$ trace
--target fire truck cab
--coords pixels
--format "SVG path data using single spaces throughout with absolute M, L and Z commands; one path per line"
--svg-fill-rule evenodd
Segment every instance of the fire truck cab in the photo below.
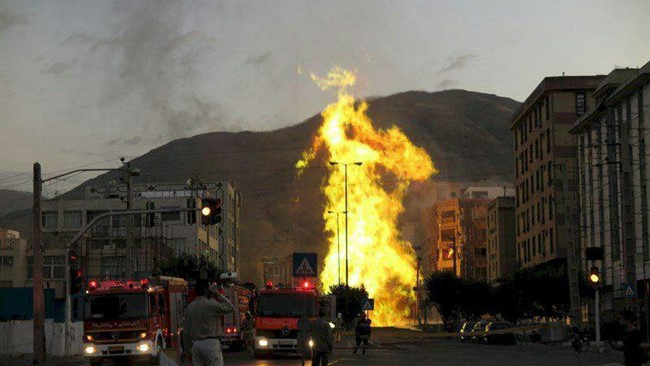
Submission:
M 187 303 L 188 284 L 185 280 L 178 278 L 158 276 L 136 281 L 128 280 L 90 281 L 86 293 L 86 308 L 84 325 L 83 348 L 84 354 L 93 365 L 101 364 L 104 360 L 133 359 L 147 359 L 155 364 L 163 347 L 179 347 L 181 325 L 183 318 L 183 312 Z
M 254 352 L 257 357 L 270 354 L 290 354 L 299 352 L 297 339 L 298 333 L 298 320 L 304 315 L 311 320 L 317 318 L 318 294 L 313 285 L 288 288 L 280 288 L 274 287 L 268 283 L 266 288 L 259 291 L 255 299 L 255 327 Z

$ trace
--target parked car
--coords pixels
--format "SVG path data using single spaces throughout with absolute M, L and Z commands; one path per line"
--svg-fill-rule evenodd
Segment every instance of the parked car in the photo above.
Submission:
M 490 334 L 491 331 L 510 329 L 511 327 L 510 323 L 500 322 L 490 322 L 485 328 L 485 335 L 483 338 L 484 344 L 503 344 L 510 345 L 515 344 L 515 336 L 513 332 L 505 333 L 494 334 Z
M 490 323 L 486 321 L 478 321 L 474 326 L 471 332 L 475 334 L 471 336 L 471 341 L 477 343 L 481 343 L 483 340 L 483 334 L 485 331 L 486 326 Z
M 461 341 L 469 341 L 471 337 L 470 336 L 466 336 L 463 334 L 469 333 L 471 332 L 473 328 L 474 328 L 475 322 L 464 322 L 461 327 L 459 332 Z

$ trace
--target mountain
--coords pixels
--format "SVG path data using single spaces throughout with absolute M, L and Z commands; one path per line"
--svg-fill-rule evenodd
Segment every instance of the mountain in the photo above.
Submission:
M 6 189 L 0 189 L 0 217 L 7 215 L 11 212 L 26 209 L 32 206 L 32 195 L 30 192 L 18 191 Z
M 234 181 L 242 194 L 241 250 L 242 278 L 253 278 L 257 274 L 260 256 L 283 256 L 295 251 L 313 251 L 324 253 L 322 210 L 323 199 L 319 187 L 325 172 L 326 161 L 317 161 L 298 179 L 294 166 L 304 150 L 308 148 L 322 120 L 318 114 L 301 123 L 278 130 L 263 132 L 215 132 L 172 141 L 133 160 L 133 166 L 142 170 L 142 176 L 135 182 L 184 182 L 192 176 L 198 176 L 204 181 Z M 508 98 L 461 90 L 450 90 L 433 93 L 413 91 L 369 99 L 369 114 L 377 127 L 386 128 L 396 125 L 417 145 L 424 147 L 431 156 L 440 172 L 432 181 L 469 181 L 490 178 L 496 182 L 507 182 L 513 180 L 512 141 L 507 122 L 520 103 Z M 66 194 L 69 197 L 81 195 L 85 186 L 120 179 L 116 173 L 106 173 L 88 181 Z

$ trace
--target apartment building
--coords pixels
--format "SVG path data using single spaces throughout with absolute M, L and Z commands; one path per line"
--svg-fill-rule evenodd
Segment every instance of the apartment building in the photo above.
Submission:
M 584 271 L 589 271 L 592 265 L 599 267 L 603 281 L 601 292 L 601 309 L 608 313 L 623 307 L 635 297 L 648 299 L 647 284 L 650 274 L 650 249 L 648 211 L 650 204 L 648 192 L 649 172 L 648 164 L 650 132 L 650 62 L 639 69 L 615 69 L 601 82 L 592 94 L 595 104 L 573 124 L 571 132 L 575 135 L 578 145 L 580 209 L 580 223 L 582 227 L 580 241 L 583 252 Z M 584 257 L 585 250 L 591 247 L 602 248 L 603 260 L 591 261 Z
M 445 200 L 434 205 L 434 231 L 436 235 L 434 239 L 435 265 L 436 270 L 450 271 L 455 272 L 457 276 L 470 279 L 487 280 L 487 206 L 491 199 L 462 199 Z
M 515 162 L 515 185 L 516 251 L 519 264 L 523 266 L 533 266 L 565 259 L 567 255 L 567 243 L 579 229 L 577 214 L 569 215 L 578 209 L 577 148 L 574 137 L 568 133 L 575 120 L 586 113 L 595 103 L 591 94 L 606 76 L 568 76 L 544 78 L 511 118 L 510 123 L 514 136 Z M 572 225 L 568 227 L 570 216 Z
M 26 257 L 27 243 L 25 239 L 20 237 L 19 231 L 0 229 L 0 287 L 20 287 L 25 286 L 26 278 L 25 264 Z M 44 279 L 50 279 L 53 275 L 51 268 L 46 266 L 44 273 Z
M 516 252 L 515 196 L 501 196 L 491 201 L 488 205 L 488 221 L 487 244 L 488 268 L 488 282 L 493 283 L 499 279 L 505 277 L 515 271 L 518 267 Z
M 207 258 L 223 270 L 237 271 L 239 267 L 239 212 L 241 205 L 241 197 L 231 182 L 202 183 L 200 187 L 178 184 L 156 184 L 134 185 L 133 210 L 201 207 L 201 197 L 216 197 L 221 199 L 223 221 L 217 225 L 202 225 L 199 213 L 176 211 L 136 216 L 133 221 L 133 264 L 135 277 L 143 277 L 155 272 L 163 260 L 183 253 Z M 85 196 L 79 199 L 57 199 L 44 201 L 42 211 L 43 242 L 46 264 L 50 257 L 59 258 L 65 255 L 63 245 L 100 214 L 126 210 L 126 186 L 113 183 L 105 185 L 86 188 Z M 105 217 L 96 222 L 74 248 L 80 256 L 88 277 L 124 277 L 126 270 L 126 235 L 128 215 Z M 30 268 L 31 252 L 27 251 L 28 277 Z M 55 279 L 63 281 L 63 274 Z

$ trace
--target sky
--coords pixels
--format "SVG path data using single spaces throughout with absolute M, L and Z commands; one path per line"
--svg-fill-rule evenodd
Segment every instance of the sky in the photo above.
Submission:
M 650 0 L 467 1 L 463 0 L 396 1 L 244 0 L 214 1 L 119 0 L 17 1 L 0 0 L 0 188 L 31 190 L 32 163 L 41 162 L 45 176 L 77 167 L 119 166 L 119 157 L 133 158 L 175 139 L 216 131 L 271 130 L 295 124 L 321 111 L 334 97 L 320 90 L 308 77 L 311 72 L 322 75 L 335 66 L 356 70 L 360 78 L 354 92 L 357 97 L 381 96 L 409 90 L 437 91 L 457 88 L 505 96 L 522 102 L 544 76 L 606 74 L 616 67 L 639 67 L 650 59 Z M 93 176 L 85 174 L 61 182 L 55 189 L 64 190 Z

